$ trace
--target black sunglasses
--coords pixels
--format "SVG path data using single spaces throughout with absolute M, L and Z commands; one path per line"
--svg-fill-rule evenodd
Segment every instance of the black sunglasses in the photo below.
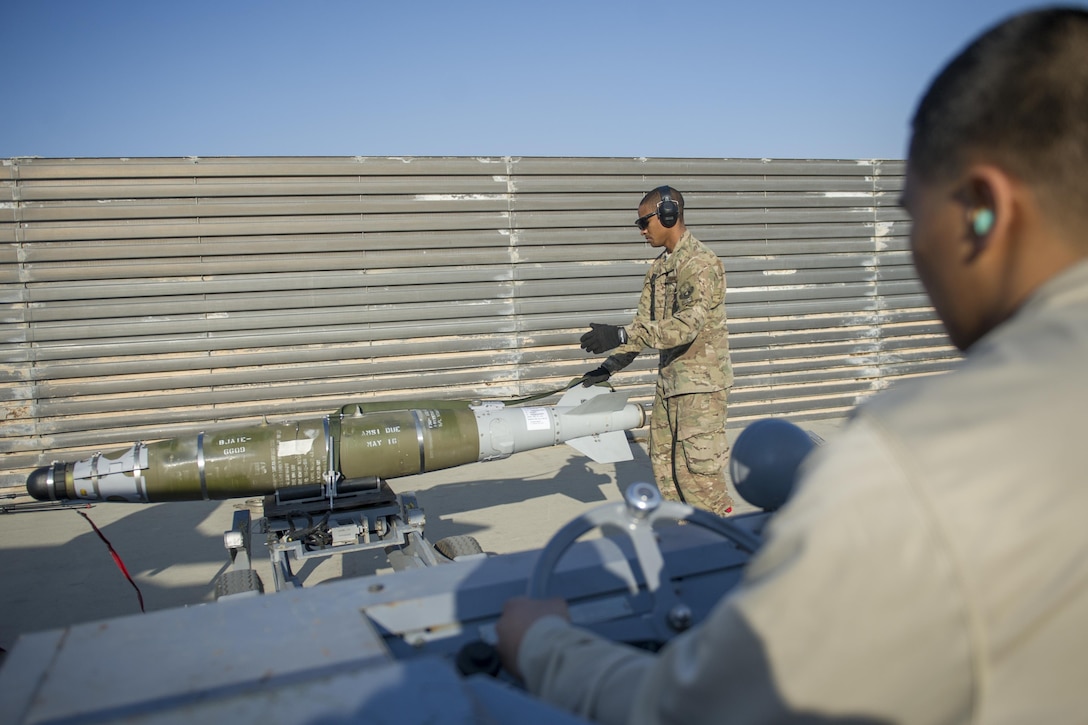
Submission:
M 656 216 L 659 212 L 653 212 L 638 218 L 635 222 L 635 225 L 641 230 L 646 230 L 652 217 Z

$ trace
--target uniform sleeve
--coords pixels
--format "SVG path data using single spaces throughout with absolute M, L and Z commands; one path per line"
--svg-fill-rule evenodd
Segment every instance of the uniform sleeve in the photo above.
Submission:
M 650 321 L 648 293 L 644 290 L 647 312 L 645 316 L 639 315 L 628 331 L 630 343 L 659 350 L 666 350 L 693 342 L 705 325 L 711 309 L 724 302 L 724 272 L 720 263 L 713 254 L 700 254 L 678 263 L 676 271 L 676 283 L 677 307 L 676 312 L 659 320 Z
M 633 673 L 622 686 L 632 701 L 628 714 L 634 723 L 779 723 L 804 715 L 848 719 L 857 723 L 882 721 L 910 722 L 961 721 L 970 719 L 971 662 L 962 587 L 932 525 L 886 446 L 872 429 L 864 426 L 819 451 L 815 465 L 789 504 L 776 514 L 766 544 L 750 563 L 741 584 L 697 628 L 675 638 L 648 662 L 629 660 L 600 642 L 570 647 L 578 636 L 546 633 L 533 655 L 535 671 L 549 673 L 568 667 L 572 676 L 551 674 L 538 680 L 547 699 L 562 692 L 563 702 L 577 701 L 582 713 L 609 713 L 620 708 L 604 690 L 622 685 L 608 670 Z
M 526 632 L 518 653 L 518 666 L 530 691 L 551 703 L 597 722 L 618 724 L 628 722 L 633 701 L 632 693 L 654 664 L 654 657 L 649 653 L 603 639 L 560 618 L 552 616 L 540 619 Z

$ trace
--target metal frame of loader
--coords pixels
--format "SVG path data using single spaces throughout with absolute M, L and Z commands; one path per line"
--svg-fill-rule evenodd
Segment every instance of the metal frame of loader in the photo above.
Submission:
M 424 536 L 425 516 L 414 492 L 395 493 L 383 478 L 369 477 L 284 488 L 264 497 L 262 515 L 254 521 L 250 509 L 235 511 L 231 529 L 224 533 L 224 544 L 229 553 L 229 566 L 215 581 L 215 600 L 256 595 L 264 592 L 263 583 L 252 564 L 252 540 L 262 534 L 271 562 L 275 591 L 300 588 L 304 585 L 296 572 L 307 560 L 342 555 L 352 552 L 383 549 L 390 565 L 395 571 L 440 565 L 463 559 L 480 558 L 485 556 L 478 542 L 472 536 L 450 536 L 432 544 Z

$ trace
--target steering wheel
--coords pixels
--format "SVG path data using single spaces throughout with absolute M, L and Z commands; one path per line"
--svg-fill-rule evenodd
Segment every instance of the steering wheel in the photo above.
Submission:
M 671 580 L 653 528 L 656 523 L 663 521 L 684 521 L 713 532 L 730 541 L 742 550 L 753 554 L 763 542 L 758 536 L 731 521 L 681 503 L 663 501 L 660 493 L 654 485 L 640 481 L 629 487 L 625 493 L 625 501 L 597 507 L 579 516 L 560 529 L 548 542 L 540 553 L 528 582 L 528 596 L 535 598 L 546 598 L 549 594 L 551 580 L 558 562 L 576 540 L 593 529 L 600 528 L 602 532 L 623 534 L 631 541 L 649 598 L 649 609 L 639 613 L 648 620 L 654 635 L 663 640 L 692 625 L 692 610 L 680 600 L 673 586 L 662 586 Z M 639 586 L 627 558 L 619 556 L 626 565 L 620 573 L 633 597 L 639 593 Z M 613 541 L 603 538 L 601 543 L 618 549 Z

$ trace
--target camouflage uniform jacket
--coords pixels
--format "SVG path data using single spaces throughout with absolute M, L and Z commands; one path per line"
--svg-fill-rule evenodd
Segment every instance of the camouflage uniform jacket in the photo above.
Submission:
M 659 350 L 659 384 L 665 397 L 681 394 L 716 391 L 728 388 L 733 382 L 724 302 L 725 288 L 724 269 L 716 254 L 686 230 L 672 253 L 662 253 L 652 264 L 646 276 L 636 317 L 626 329 L 629 342 L 617 348 L 604 363 L 604 367 L 613 373 L 629 365 L 645 347 Z

